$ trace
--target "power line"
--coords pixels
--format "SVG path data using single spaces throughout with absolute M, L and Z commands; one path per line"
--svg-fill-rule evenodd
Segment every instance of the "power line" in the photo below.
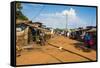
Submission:
M 44 5 L 40 10 L 34 17 L 32 20 L 36 19 L 41 13 L 44 9 L 45 7 Z

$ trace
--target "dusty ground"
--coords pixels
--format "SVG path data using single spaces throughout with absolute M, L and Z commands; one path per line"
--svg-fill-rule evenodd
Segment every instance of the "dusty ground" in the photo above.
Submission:
M 85 52 L 80 49 L 75 48 L 75 44 L 76 46 L 79 42 L 62 36 L 59 36 L 55 37 L 49 40 L 48 43 L 47 42 L 45 46 L 35 45 L 37 44 L 31 44 L 33 45 L 33 49 L 29 50 L 26 50 L 22 51 L 21 56 L 16 58 L 16 61 L 17 65 L 21 65 L 36 64 L 43 64 L 52 63 L 56 63 L 71 62 L 75 62 L 88 61 L 92 61 L 90 60 L 95 61 L 96 59 L 96 51 L 92 50 L 89 52 Z M 66 50 L 60 50 L 59 47 L 62 47 L 64 49 Z

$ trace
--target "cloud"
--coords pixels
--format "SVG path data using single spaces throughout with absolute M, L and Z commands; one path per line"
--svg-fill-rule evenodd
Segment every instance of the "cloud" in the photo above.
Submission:
M 70 10 L 64 10 L 63 9 L 62 14 L 67 17 L 66 19 L 66 23 L 68 28 L 75 28 L 85 26 L 86 24 L 79 16 L 78 18 L 78 13 L 76 13 L 76 10 L 72 8 L 68 9 Z
M 65 19 L 70 23 L 70 22 L 74 22 L 74 23 L 78 22 L 79 18 L 78 19 L 77 14 L 75 10 L 76 9 L 71 8 L 68 10 L 64 10 L 60 12 L 52 13 L 48 13 L 46 14 L 47 13 L 43 14 L 40 15 L 45 16 L 55 18 L 63 18 L 64 21 Z M 67 17 L 68 18 L 66 18 L 66 17 Z
M 48 13 L 40 14 L 40 18 L 36 19 L 38 20 L 42 22 L 44 22 L 42 23 L 49 27 L 58 28 L 66 28 L 66 24 L 68 28 L 74 28 L 86 26 L 87 23 L 82 19 L 79 17 L 78 16 L 75 9 L 71 8 L 68 10 L 64 10 L 60 12 L 50 13 Z M 67 17 L 67 18 L 66 19 L 66 17 Z
M 36 7 L 39 6 L 45 6 L 42 4 L 27 4 L 27 5 L 35 7 L 36 5 Z
M 48 16 L 53 17 L 64 16 L 61 12 L 58 12 L 54 13 L 48 13 L 40 14 L 40 16 L 47 16 L 50 17 Z
M 76 21 L 77 23 L 78 19 L 77 14 L 75 10 L 76 9 L 70 8 L 71 9 L 62 11 L 62 14 L 66 16 L 67 16 L 68 20 L 67 18 L 68 22 L 73 22 L 74 21 L 75 22 Z
M 43 14 L 40 14 L 42 15 L 35 20 L 36 22 L 36 20 L 41 22 L 48 27 L 57 28 L 65 28 L 65 21 L 67 21 L 63 19 L 66 18 L 62 15 L 60 14 L 62 13 L 50 13 L 46 14 L 47 13 Z
M 68 9 L 70 10 L 66 10 L 62 11 L 62 14 L 66 16 L 67 16 L 67 20 L 68 26 L 72 28 L 73 27 L 83 27 L 87 25 L 87 22 L 86 22 L 78 16 L 78 13 L 76 13 L 76 10 L 72 8 Z
M 65 15 L 72 16 L 76 16 L 76 12 L 75 9 L 71 8 L 69 9 L 71 10 L 66 10 L 62 11 L 62 14 Z

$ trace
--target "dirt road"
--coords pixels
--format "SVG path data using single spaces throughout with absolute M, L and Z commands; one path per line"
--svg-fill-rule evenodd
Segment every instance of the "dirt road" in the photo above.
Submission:
M 48 43 L 47 42 L 45 46 L 35 45 L 37 44 L 31 44 L 33 45 L 33 49 L 29 50 L 26 50 L 21 53 L 21 56 L 16 58 L 16 61 L 17 65 L 22 65 L 37 64 L 44 64 L 53 63 L 57 63 L 72 62 L 76 62 L 87 61 L 91 61 L 91 60 L 95 61 L 96 59 L 96 52 L 92 50 L 91 52 L 84 52 L 81 50 L 77 49 L 74 47 L 75 43 L 78 43 L 78 41 L 73 40 L 62 36 L 59 36 L 55 37 L 49 40 Z M 61 47 L 63 48 L 58 48 Z

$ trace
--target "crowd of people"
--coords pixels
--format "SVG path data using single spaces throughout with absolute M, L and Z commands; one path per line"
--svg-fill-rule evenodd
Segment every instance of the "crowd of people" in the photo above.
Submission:
M 52 29 L 50 30 L 40 28 L 30 27 L 32 36 L 33 42 L 37 42 L 35 43 L 42 45 L 40 46 L 45 45 L 46 41 L 53 37 L 53 33 L 54 31 Z
M 96 46 L 96 33 L 90 32 L 86 32 L 83 36 L 83 38 L 82 38 L 85 46 L 88 48 L 93 48 L 91 47 Z
M 32 28 L 31 26 L 30 30 L 31 29 L 32 36 L 32 40 L 38 44 L 43 45 L 45 45 L 45 41 L 46 41 L 45 37 L 45 33 L 41 30 L 36 28 Z
M 85 31 L 75 31 L 73 32 L 67 32 L 67 37 L 71 38 L 72 39 L 79 40 L 77 41 L 83 42 L 83 46 L 89 48 L 97 47 L 96 46 L 96 32 L 92 32 L 91 30 L 91 32 Z
M 51 29 L 46 29 L 39 27 L 35 27 L 29 26 L 30 34 L 27 35 L 30 35 L 31 34 L 30 38 L 29 36 L 28 39 L 29 41 L 31 36 L 31 38 L 32 42 L 36 42 L 35 43 L 40 45 L 43 46 L 46 44 L 47 40 L 49 40 L 49 39 L 54 37 L 55 35 L 58 36 L 56 35 L 60 36 L 59 35 L 70 38 L 71 39 L 73 39 L 83 43 L 84 44 L 80 46 L 83 46 L 87 48 L 90 48 L 95 47 L 95 49 L 97 44 L 96 41 L 96 29 L 95 31 L 81 30 L 72 31 L 58 30 L 53 29 L 49 30 Z M 17 30 L 20 31 L 24 30 L 26 27 L 26 25 L 22 26 L 23 24 L 22 25 L 18 25 L 18 26 Z M 18 55 L 20 55 L 20 49 L 21 51 L 20 47 L 16 47 L 17 51 L 18 51 Z M 19 27 L 21 28 L 23 29 L 19 29 Z M 91 30 L 90 28 L 89 30 Z
M 58 31 L 58 34 L 69 38 L 72 39 L 76 40 L 83 43 L 83 46 L 87 48 L 93 48 L 93 46 L 95 50 L 97 44 L 96 41 L 96 30 L 94 31 L 88 31 L 92 29 L 90 29 L 88 30 L 83 30 L 69 31 Z

